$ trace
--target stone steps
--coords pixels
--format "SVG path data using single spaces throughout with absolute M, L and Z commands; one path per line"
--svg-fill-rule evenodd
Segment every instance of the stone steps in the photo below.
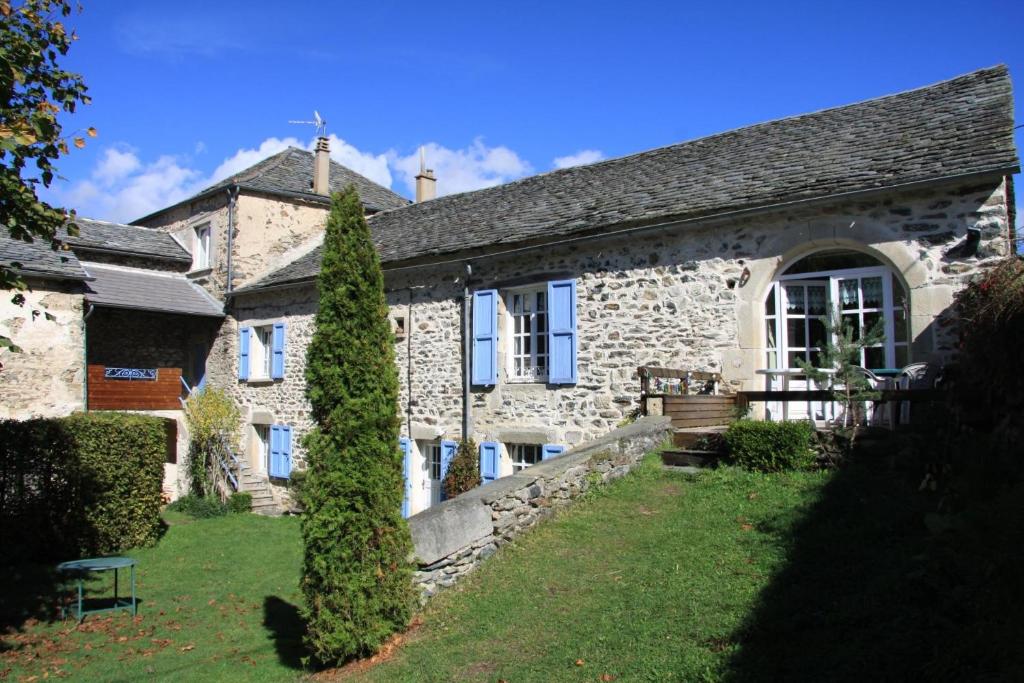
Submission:
M 237 478 L 239 483 L 239 490 L 250 494 L 252 498 L 252 506 L 251 511 L 255 514 L 270 516 L 279 516 L 284 513 L 281 505 L 275 496 L 265 476 L 254 473 L 246 462 L 240 462 Z

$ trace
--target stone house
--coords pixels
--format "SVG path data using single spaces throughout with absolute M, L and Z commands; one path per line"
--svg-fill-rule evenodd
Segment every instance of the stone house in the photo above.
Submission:
M 327 189 L 357 184 L 383 264 L 401 386 L 402 446 L 406 454 L 407 514 L 427 509 L 441 498 L 439 481 L 458 440 L 470 436 L 478 442 L 484 479 L 501 478 L 606 433 L 636 413 L 640 388 L 636 368 L 643 365 L 719 372 L 731 390 L 765 388 L 769 371 L 793 367 L 798 358 L 813 360 L 823 339 L 822 318 L 833 308 L 860 326 L 883 318 L 887 339 L 861 359 L 865 368 L 892 369 L 916 360 L 945 360 L 954 352 L 953 295 L 982 268 L 1012 251 L 1013 174 L 1020 169 L 1014 144 L 1011 84 L 1001 65 L 900 94 L 744 128 L 585 166 L 550 172 L 491 188 L 433 199 L 433 174 L 422 170 L 414 204 L 335 164 L 328 164 L 324 140 L 315 154 L 292 149 L 136 223 L 168 233 L 187 246 L 194 260 L 185 277 L 224 303 L 226 316 L 211 339 L 203 370 L 206 381 L 229 390 L 244 410 L 246 464 L 283 496 L 290 471 L 305 464 L 300 438 L 310 427 L 304 392 L 305 349 L 311 336 Z

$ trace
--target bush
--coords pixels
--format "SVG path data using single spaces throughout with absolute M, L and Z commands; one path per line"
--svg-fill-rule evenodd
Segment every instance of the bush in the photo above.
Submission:
M 161 531 L 160 511 L 163 478 L 168 446 L 168 434 L 165 419 L 149 416 L 105 412 L 76 414 L 69 417 L 0 422 L 0 544 L 5 556 L 49 560 L 110 553 L 155 542 Z
M 193 494 L 188 494 L 169 504 L 167 510 L 185 514 L 196 519 L 204 519 L 226 515 L 229 511 L 229 505 L 215 496 L 200 496 Z
M 301 586 L 305 598 L 303 615 L 307 628 L 304 642 L 313 662 L 328 665 L 376 652 L 390 635 L 408 625 L 414 600 L 409 559 L 413 549 L 409 529 L 401 514 L 404 487 L 398 428 L 398 381 L 380 264 L 357 192 L 351 187 L 333 196 L 325 233 L 321 270 L 318 279 L 319 302 L 313 336 L 307 349 L 306 392 L 315 426 L 304 440 L 309 464 L 301 498 L 306 511 L 302 518 L 304 553 Z
M 248 513 L 252 511 L 252 494 L 248 492 L 243 492 L 239 491 L 232 494 L 229 498 L 227 504 L 230 512 L 235 513 Z
M 227 440 L 228 447 L 234 448 L 240 422 L 240 413 L 235 403 L 225 391 L 211 387 L 190 393 L 185 403 L 185 416 L 189 431 L 190 445 L 187 465 L 190 491 L 197 495 L 210 497 L 216 495 L 215 477 L 220 475 L 215 460 L 223 448 L 223 440 Z
M 750 471 L 775 472 L 809 468 L 815 462 L 815 454 L 811 446 L 814 429 L 810 422 L 776 422 L 741 420 L 731 424 L 724 435 L 728 460 Z
M 449 467 L 448 472 L 443 482 L 444 491 L 448 498 L 453 498 L 480 485 L 478 446 L 472 438 L 461 441 Z

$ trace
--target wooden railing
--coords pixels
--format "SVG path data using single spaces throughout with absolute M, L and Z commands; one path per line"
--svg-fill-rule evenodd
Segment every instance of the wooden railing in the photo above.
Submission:
M 637 371 L 641 381 L 641 412 L 645 415 L 649 414 L 649 399 L 661 399 L 662 413 L 671 418 L 674 428 L 685 428 L 726 425 L 734 419 L 736 399 L 734 395 L 725 395 L 718 393 L 722 380 L 720 373 L 666 368 L 642 365 Z
M 179 400 L 182 394 L 181 368 L 159 368 L 153 369 L 131 368 L 112 368 L 101 365 L 89 365 L 87 369 L 88 390 L 87 395 L 87 406 L 89 410 L 169 410 L 180 409 L 181 405 Z

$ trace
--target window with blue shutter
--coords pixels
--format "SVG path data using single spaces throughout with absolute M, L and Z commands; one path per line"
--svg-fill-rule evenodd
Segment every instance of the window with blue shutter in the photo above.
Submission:
M 542 460 L 547 460 L 556 456 L 564 452 L 565 450 L 565 446 L 557 444 L 544 444 L 542 447 Z
M 577 326 L 576 303 L 576 285 L 574 280 L 548 282 L 548 342 L 550 357 L 549 384 L 577 384 Z
M 495 386 L 497 379 L 498 309 L 498 294 L 496 290 L 481 290 L 473 293 L 472 319 L 472 370 L 471 374 L 472 384 L 480 386 Z
M 412 489 L 412 482 L 411 441 L 403 436 L 400 440 L 400 446 L 403 456 L 403 474 L 404 484 L 403 489 L 404 493 L 402 502 L 401 513 L 404 518 L 410 517 L 410 501 Z
M 250 373 L 250 348 L 251 328 L 247 327 L 241 327 L 239 334 L 239 365 L 238 376 L 239 380 L 248 380 Z
M 457 442 L 448 440 L 441 440 L 441 462 L 440 481 L 442 481 L 440 498 L 442 501 L 447 499 L 443 483 L 456 452 L 457 448 Z
M 286 425 L 270 425 L 270 441 L 269 476 L 286 479 L 290 477 L 292 440 L 291 435 L 291 427 Z
M 272 339 L 271 379 L 283 379 L 284 375 L 285 353 L 285 334 L 286 324 L 283 322 L 273 324 Z
M 495 442 L 482 442 L 479 447 L 480 457 L 480 473 L 482 485 L 498 479 L 500 450 L 499 444 Z

